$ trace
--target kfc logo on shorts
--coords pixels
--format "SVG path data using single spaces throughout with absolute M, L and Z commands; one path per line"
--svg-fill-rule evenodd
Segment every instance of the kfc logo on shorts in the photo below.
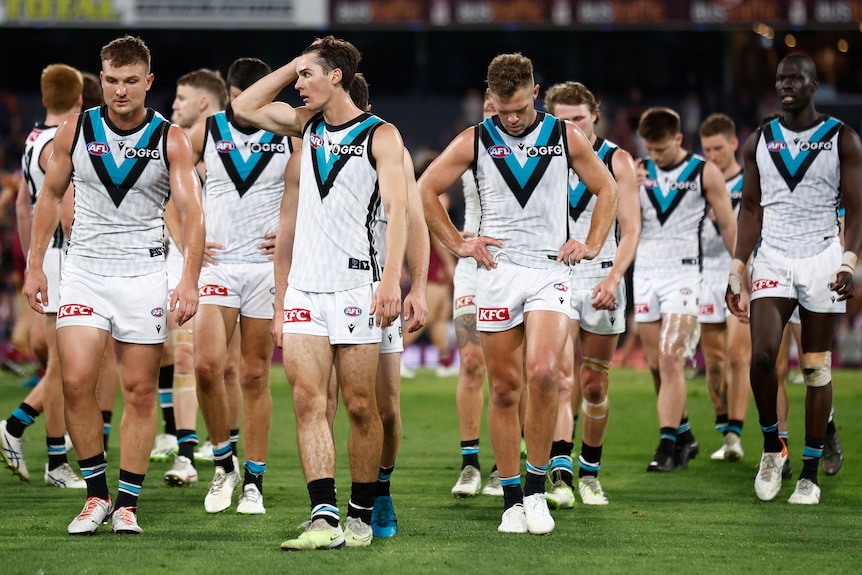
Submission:
M 110 151 L 108 144 L 102 142 L 98 142 L 94 141 L 89 143 L 86 147 L 87 151 L 90 155 L 101 156 L 108 154 Z
M 778 285 L 778 281 L 769 279 L 760 279 L 752 282 L 752 293 L 760 290 L 765 289 L 776 288 Z
M 772 141 L 767 143 L 767 150 L 770 152 L 781 152 L 787 148 L 787 144 L 782 141 Z
M 455 303 L 455 310 L 460 309 L 464 307 L 475 306 L 474 295 L 461 296 L 463 297 L 456 298 Z
M 508 146 L 502 145 L 494 145 L 487 148 L 487 152 L 492 158 L 497 159 L 501 159 L 507 157 L 512 154 L 512 150 Z
M 644 314 L 649 313 L 650 310 L 648 304 L 644 303 L 635 303 L 634 308 L 636 314 Z
M 94 311 L 92 307 L 79 304 L 65 304 L 67 305 L 60 306 L 58 312 L 58 320 L 66 317 L 83 316 L 92 316 Z
M 679 293 L 685 296 L 691 295 L 692 294 L 692 290 L 690 288 L 684 287 L 682 288 L 680 288 Z
M 553 288 L 559 291 L 563 292 L 567 292 L 569 288 L 566 284 L 562 283 L 554 283 Z
M 310 311 L 306 309 L 297 308 L 297 309 L 284 310 L 283 315 L 283 323 L 306 322 L 310 322 Z
M 208 284 L 200 288 L 199 293 L 199 297 L 212 296 L 228 296 L 228 291 L 226 287 L 216 285 L 212 284 Z
M 312 148 L 317 149 L 323 146 L 324 144 L 323 138 L 317 134 L 312 134 L 309 139 L 309 142 Z
M 344 309 L 343 312 L 346 316 L 351 317 L 356 317 L 362 315 L 362 309 L 358 307 L 354 306 L 349 306 Z
M 151 310 L 151 314 L 152 316 L 157 318 L 162 317 L 164 316 L 165 312 L 164 308 L 160 307 L 156 307 Z
M 702 315 L 711 315 L 715 313 L 715 309 L 713 304 L 701 304 L 699 307 L 699 313 Z
M 226 140 L 219 140 L 215 145 L 216 151 L 220 153 L 230 153 L 236 149 L 236 145 L 232 141 Z
M 498 321 L 508 321 L 510 318 L 508 308 L 479 308 L 479 320 L 491 322 Z

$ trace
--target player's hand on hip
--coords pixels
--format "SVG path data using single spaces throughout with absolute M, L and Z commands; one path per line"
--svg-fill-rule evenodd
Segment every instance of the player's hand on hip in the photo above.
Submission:
M 466 239 L 457 247 L 455 252 L 458 257 L 472 257 L 480 267 L 487 269 L 492 269 L 496 267 L 496 263 L 493 256 L 488 249 L 488 246 L 493 246 L 502 249 L 504 245 L 499 241 L 493 238 L 486 236 L 478 236 L 471 239 Z
M 262 241 L 258 246 L 262 255 L 268 256 L 268 260 L 273 260 L 274 258 L 275 248 L 277 235 L 276 231 L 266 233 L 263 243 Z
M 842 267 L 830 278 L 829 289 L 838 295 L 837 301 L 844 301 L 855 296 L 854 295 L 855 281 L 853 273 L 847 270 Z
M 176 311 L 176 317 L 177 325 L 182 326 L 195 315 L 198 307 L 199 299 L 199 290 L 195 284 L 182 278 L 172 293 L 169 304 L 169 311 Z
M 43 305 L 49 305 L 47 279 L 42 269 L 28 269 L 25 276 L 25 281 L 22 289 L 22 293 L 27 299 L 28 303 L 32 309 L 39 313 L 44 313 Z
M 372 303 L 369 314 L 375 316 L 375 324 L 380 328 L 384 329 L 390 325 L 401 313 L 401 293 L 400 286 L 397 281 L 389 281 L 385 279 L 381 281 L 373 295 L 372 299 Z
M 574 265 L 584 259 L 589 260 L 593 259 L 598 254 L 598 250 L 589 248 L 584 244 L 574 239 L 569 239 L 558 252 L 557 260 L 569 265 Z
M 223 245 L 216 242 L 206 242 L 203 257 L 203 268 L 211 265 L 216 266 L 218 265 L 217 257 L 219 252 L 227 248 Z

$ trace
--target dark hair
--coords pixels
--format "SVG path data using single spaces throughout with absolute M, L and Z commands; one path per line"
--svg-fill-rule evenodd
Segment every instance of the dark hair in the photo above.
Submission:
M 650 107 L 641 115 L 637 131 L 638 135 L 645 140 L 653 142 L 661 141 L 674 136 L 680 133 L 681 123 L 679 114 L 670 108 L 664 107 Z
M 112 67 L 119 67 L 141 63 L 145 65 L 147 73 L 149 73 L 151 64 L 151 57 L 150 52 L 143 40 L 137 37 L 127 35 L 112 41 L 103 47 L 100 53 L 100 57 L 102 61 L 109 61 Z
M 226 84 L 219 71 L 202 68 L 183 75 L 177 81 L 177 86 L 187 85 L 208 92 L 215 97 L 215 104 L 218 109 L 224 109 L 227 104 L 228 98 L 228 93 Z
M 335 69 L 340 69 L 342 75 L 341 86 L 346 92 L 350 90 L 361 59 L 361 54 L 355 46 L 346 40 L 337 39 L 330 35 L 320 39 L 317 39 L 302 52 L 302 54 L 317 53 L 316 63 L 321 66 L 324 74 L 328 74 Z
M 355 73 L 353 81 L 349 93 L 351 99 L 358 108 L 363 111 L 367 110 L 369 99 L 369 84 L 362 73 Z
M 553 115 L 555 107 L 560 104 L 576 106 L 579 105 L 586 105 L 591 114 L 598 113 L 599 105 L 593 93 L 582 83 L 573 81 L 557 84 L 548 89 L 545 94 L 544 100 L 546 109 Z M 598 116 L 595 121 L 598 122 Z
M 229 68 L 227 74 L 227 83 L 228 87 L 235 87 L 241 91 L 246 89 L 260 79 L 269 74 L 272 70 L 266 63 L 257 58 L 246 57 L 236 59 Z
M 83 73 L 82 110 L 103 105 L 104 101 L 100 79 L 95 74 L 89 73 Z
M 488 66 L 486 81 L 489 89 L 495 94 L 503 98 L 510 98 L 519 89 L 525 87 L 532 87 L 535 83 L 533 77 L 533 68 L 531 60 L 520 53 L 502 54 L 495 57 Z

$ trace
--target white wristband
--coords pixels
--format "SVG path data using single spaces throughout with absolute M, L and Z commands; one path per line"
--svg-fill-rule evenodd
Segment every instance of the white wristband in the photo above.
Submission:
M 741 295 L 742 281 L 742 275 L 745 270 L 745 263 L 735 257 L 731 264 L 731 268 L 728 279 L 728 287 L 732 294 L 737 295 Z

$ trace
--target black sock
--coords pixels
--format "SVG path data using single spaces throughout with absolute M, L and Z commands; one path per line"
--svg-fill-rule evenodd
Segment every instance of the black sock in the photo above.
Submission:
M 781 452 L 787 444 L 781 440 L 779 436 L 778 423 L 776 422 L 767 426 L 760 422 L 764 440 L 764 447 L 763 451 L 769 453 L 774 453 Z
M 549 466 L 551 474 L 551 481 L 554 482 L 562 480 L 570 487 L 572 487 L 573 476 L 572 469 L 572 459 L 573 443 L 562 440 L 557 440 L 552 443 Z
M 187 429 L 178 429 L 177 434 L 179 449 L 178 455 L 188 458 L 194 467 L 194 451 L 199 442 L 195 430 Z
M 102 411 L 103 427 L 104 450 L 107 454 L 108 448 L 109 440 L 111 429 L 112 411 Z
M 579 460 L 579 477 L 590 476 L 597 476 L 599 471 L 602 454 L 602 445 L 595 447 L 582 443 L 581 454 Z
M 661 438 L 659 448 L 658 450 L 666 455 L 670 456 L 674 455 L 677 439 L 677 429 L 672 427 L 661 427 L 660 432 Z
M 230 432 L 230 437 L 231 449 L 234 456 L 238 457 L 238 446 L 239 428 L 235 429 L 230 429 L 229 434 Z
M 64 436 L 57 437 L 47 437 L 46 439 L 48 454 L 48 469 L 53 470 L 68 462 Z
M 836 427 L 833 420 L 831 419 L 827 422 L 826 433 L 828 435 L 834 435 L 836 432 Z
M 727 425 L 727 429 L 726 433 L 730 433 L 730 432 L 734 433 L 740 437 L 742 432 L 744 422 L 740 420 L 730 419 Z
M 244 461 L 244 467 L 245 471 L 244 475 L 243 488 L 249 484 L 254 484 L 260 493 L 263 494 L 262 481 L 263 474 L 266 470 L 266 464 L 252 461 Z
M 33 424 L 36 418 L 40 414 L 34 408 L 27 404 L 22 402 L 19 407 L 15 409 L 7 420 L 7 432 L 14 437 L 21 438 L 26 427 Z
M 806 434 L 805 441 L 805 445 L 802 458 L 803 466 L 800 479 L 808 479 L 817 484 L 818 467 L 822 456 L 824 442 L 824 438 L 813 437 Z
M 339 513 L 337 508 L 335 482 L 334 478 L 325 478 L 308 482 L 307 487 L 311 503 L 311 520 L 324 519 L 331 527 L 339 527 Z
M 376 497 L 386 496 L 390 496 L 390 482 L 391 476 L 394 471 L 395 465 L 388 467 L 379 466 L 378 478 L 376 485 Z
M 480 469 L 478 454 L 479 448 L 479 438 L 473 440 L 461 441 L 462 469 L 469 465 L 471 465 L 477 469 Z
M 721 415 L 717 415 L 715 419 L 715 426 L 716 430 L 725 435 L 728 431 L 728 427 L 729 419 L 727 414 L 723 414 Z
M 96 456 L 83 460 L 78 460 L 79 467 L 87 485 L 87 497 L 96 497 L 105 500 L 110 499 L 105 472 L 107 465 L 105 454 L 103 453 Z
M 677 430 L 677 440 L 679 444 L 688 444 L 693 443 L 695 439 L 691 430 L 691 426 L 688 418 L 684 417 L 680 422 L 680 426 Z
M 115 508 L 126 507 L 137 508 L 138 500 L 145 475 L 141 474 L 137 474 L 121 469 L 119 475 L 119 484 L 117 500 L 116 499 Z
M 170 435 L 176 435 L 177 433 L 172 399 L 173 389 L 174 365 L 167 365 L 160 367 L 158 378 L 158 390 L 164 425 L 164 433 Z
M 365 523 L 370 525 L 376 487 L 376 483 L 365 483 L 353 482 L 351 486 L 351 494 L 349 503 L 347 516 L 359 518 Z
M 509 478 L 501 478 L 501 484 L 504 494 L 504 510 L 507 510 L 517 504 L 522 504 L 524 496 L 520 480 L 520 475 Z

